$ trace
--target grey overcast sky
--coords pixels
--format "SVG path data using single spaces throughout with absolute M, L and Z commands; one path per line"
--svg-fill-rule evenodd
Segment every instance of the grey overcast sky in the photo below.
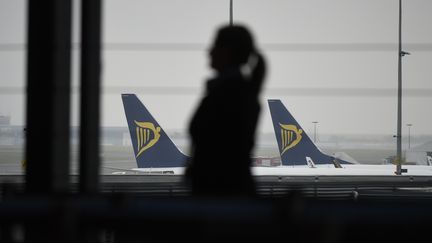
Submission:
M 234 21 L 249 26 L 255 35 L 258 45 L 267 57 L 269 72 L 262 97 L 261 132 L 272 132 L 271 121 L 265 100 L 269 98 L 280 98 L 307 131 L 313 131 L 312 121 L 318 121 L 319 132 L 329 134 L 394 134 L 396 130 L 397 72 L 398 0 L 234 0 Z M 207 50 L 213 38 L 215 29 L 229 20 L 229 0 L 104 0 L 103 104 L 103 126 L 126 126 L 120 93 L 136 93 L 166 130 L 185 131 L 191 114 L 202 94 L 204 81 L 212 74 L 208 67 Z M 403 124 L 412 123 L 412 135 L 432 134 L 432 94 L 432 14 L 432 0 L 405 0 L 403 11 L 403 31 L 404 49 L 412 53 L 403 60 L 404 97 L 403 102 Z M 25 106 L 24 86 L 25 82 L 25 42 L 26 0 L 0 0 L 0 114 L 11 115 L 13 124 L 20 125 L 24 124 Z M 73 96 L 73 125 L 77 125 L 77 92 Z M 74 86 L 77 86 L 77 49 L 74 54 Z

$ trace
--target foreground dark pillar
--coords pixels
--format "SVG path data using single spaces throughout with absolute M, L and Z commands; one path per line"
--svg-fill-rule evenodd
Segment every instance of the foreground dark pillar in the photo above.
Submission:
M 100 134 L 99 130 L 100 120 L 100 69 L 101 62 L 100 58 L 101 38 L 101 0 L 81 0 L 82 11 L 81 16 L 81 110 L 80 117 L 81 121 L 80 134 L 80 192 L 88 194 L 96 193 L 98 191 L 99 179 L 99 142 Z
M 71 56 L 70 52 L 71 46 L 71 0 L 47 0 L 43 1 L 28 0 L 28 39 L 27 62 L 27 125 L 26 158 L 27 162 L 26 171 L 26 190 L 30 193 L 62 193 L 68 191 L 69 173 L 70 131 L 70 68 Z
M 72 214 L 65 208 L 66 203 L 61 196 L 67 193 L 69 189 L 70 133 L 70 89 L 71 81 L 70 77 L 71 55 L 71 0 L 47 0 L 43 1 L 28 0 L 28 40 L 27 59 L 27 117 L 26 124 L 27 128 L 26 153 L 27 164 L 26 169 L 26 190 L 28 194 L 42 195 L 45 200 L 49 200 L 53 203 L 48 212 L 36 212 L 44 215 L 36 221 L 29 222 L 25 225 L 26 229 L 25 236 L 26 242 L 73 242 Z

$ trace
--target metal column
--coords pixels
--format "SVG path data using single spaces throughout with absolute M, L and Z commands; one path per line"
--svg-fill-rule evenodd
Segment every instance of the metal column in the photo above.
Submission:
M 100 70 L 101 62 L 100 58 L 101 38 L 101 0 L 82 0 L 81 3 L 81 107 L 80 120 L 81 124 L 80 131 L 80 191 L 83 193 L 93 193 L 97 192 L 99 183 L 99 140 L 100 134 L 99 130 L 100 118 Z
M 26 155 L 27 164 L 26 169 L 26 190 L 30 193 L 60 193 L 68 191 L 69 174 L 70 130 L 70 99 L 71 33 L 71 0 L 48 0 L 44 1 L 28 0 L 28 25 L 27 76 L 27 107 L 26 122 L 27 126 Z
M 68 211 L 63 209 L 64 201 L 61 195 L 67 194 L 69 189 L 70 134 L 71 46 L 71 0 L 48 0 L 44 1 L 28 0 L 27 68 L 26 135 L 26 191 L 30 194 L 43 195 L 44 200 L 52 200 L 52 206 L 46 214 L 36 222 L 29 222 L 25 226 L 25 242 L 72 242 L 74 235 L 71 225 L 72 219 Z

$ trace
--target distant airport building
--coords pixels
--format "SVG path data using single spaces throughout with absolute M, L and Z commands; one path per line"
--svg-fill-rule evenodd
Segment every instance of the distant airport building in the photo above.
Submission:
M 102 128 L 101 145 L 125 146 L 130 146 L 131 142 L 130 141 L 129 131 L 127 127 L 104 127 L 105 128 Z M 128 142 L 127 140 L 129 140 L 129 144 Z
M 1 125 L 0 128 L 0 145 L 20 145 L 24 143 L 24 137 L 23 130 L 22 126 Z
M 425 165 L 432 165 L 432 141 L 423 144 L 412 148 L 406 151 L 406 161 L 407 165 L 408 163 L 412 164 L 412 163 L 416 164 Z
M 252 166 L 269 166 L 267 167 L 274 166 L 279 166 L 281 165 L 281 161 L 280 157 L 270 157 L 272 158 L 266 157 L 258 157 L 253 159 L 253 163 Z
M 22 127 L 20 126 L 12 126 L 11 123 L 11 117 L 9 116 L 4 115 L 0 115 L 0 145 L 9 145 L 22 144 L 23 142 L 23 134 Z
M 10 126 L 10 122 L 11 118 L 10 116 L 0 115 L 0 126 Z

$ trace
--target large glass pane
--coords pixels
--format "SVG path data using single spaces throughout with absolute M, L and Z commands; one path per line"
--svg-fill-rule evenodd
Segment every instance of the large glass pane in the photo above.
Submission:
M 181 150 L 188 154 L 188 143 L 186 130 L 189 122 L 189 117 L 201 95 L 204 80 L 210 75 L 208 68 L 207 53 L 209 42 L 213 37 L 213 32 L 217 26 L 228 21 L 229 11 L 229 1 L 196 0 L 180 1 L 165 0 L 161 1 L 133 0 L 124 1 L 110 0 L 105 2 L 104 15 L 103 90 L 103 117 L 102 121 L 103 131 L 102 141 L 103 163 L 102 173 L 107 174 L 137 167 L 121 98 L 121 93 L 134 93 L 142 101 Z
M 269 69 L 264 91 L 261 97 L 262 110 L 255 153 L 259 157 L 274 158 L 280 156 L 266 99 L 280 99 L 287 107 L 318 147 L 332 156 L 349 156 L 360 163 L 381 164 L 396 153 L 397 96 L 398 4 L 393 1 L 326 1 L 234 0 L 233 18 L 235 23 L 244 24 L 251 28 L 261 49 L 267 58 Z M 179 147 L 187 154 L 188 148 L 187 128 L 190 116 L 203 92 L 203 81 L 212 74 L 208 66 L 207 51 L 217 27 L 229 22 L 229 1 L 168 0 L 162 1 L 105 1 L 104 18 L 103 129 L 103 173 L 107 174 L 137 167 L 121 99 L 121 93 L 135 93 Z M 404 49 L 413 55 L 403 57 L 403 119 L 402 138 L 404 155 L 407 163 L 426 163 L 428 151 L 422 148 L 420 161 L 414 148 L 432 140 L 432 132 L 429 125 L 432 118 L 428 109 L 431 99 L 432 84 L 428 82 L 432 75 L 429 65 L 432 55 L 432 36 L 425 27 L 432 17 L 428 12 L 432 4 L 426 1 L 406 2 L 404 6 L 403 33 Z
M 253 28 L 269 60 L 271 70 L 262 101 L 264 105 L 268 98 L 281 99 L 309 135 L 316 138 L 317 146 L 330 154 L 340 151 L 345 152 L 361 163 L 381 164 L 396 153 L 396 140 L 393 136 L 396 132 L 397 121 L 398 21 L 398 2 L 390 1 L 264 1 L 236 0 L 235 5 L 235 20 L 247 24 Z M 413 54 L 403 58 L 402 148 L 407 163 L 426 163 L 427 153 L 432 147 L 422 145 L 432 140 L 432 131 L 429 125 L 432 118 L 430 112 L 425 112 L 432 101 L 430 97 L 432 70 L 427 67 L 432 59 L 432 36 L 425 28 L 432 18 L 427 12 L 432 6 L 428 1 L 404 1 L 403 10 L 403 49 Z M 273 130 L 267 109 L 262 115 L 261 134 L 267 134 L 269 141 L 259 140 L 270 147 L 278 146 L 274 142 Z M 415 151 L 418 145 L 420 151 Z
M 23 151 L 24 139 L 23 128 L 25 121 L 25 92 L 24 88 L 25 82 L 25 61 L 26 1 L 22 0 L 12 1 L 1 0 L 0 3 L 0 175 L 11 174 L 23 174 L 23 167 L 22 163 L 24 155 Z

